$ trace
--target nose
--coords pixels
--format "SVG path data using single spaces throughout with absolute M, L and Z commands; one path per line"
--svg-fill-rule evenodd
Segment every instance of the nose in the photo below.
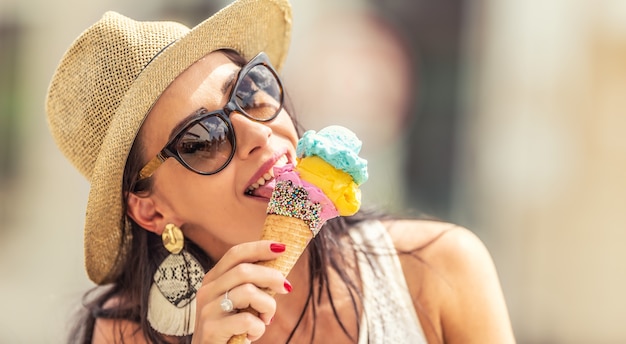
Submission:
M 273 130 L 265 123 L 255 121 L 237 112 L 232 112 L 230 118 L 230 119 L 234 129 L 237 143 L 236 154 L 240 159 L 246 159 L 257 151 L 268 145 Z

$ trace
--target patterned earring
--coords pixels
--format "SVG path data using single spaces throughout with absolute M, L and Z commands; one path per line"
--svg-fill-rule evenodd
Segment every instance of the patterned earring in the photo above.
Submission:
M 196 258 L 184 249 L 184 237 L 181 229 L 173 224 L 167 224 L 162 235 L 163 245 L 170 253 L 159 266 L 155 272 L 149 294 L 147 319 L 153 329 L 161 334 L 176 336 L 185 336 L 194 333 L 196 306 L 195 297 L 204 276 L 204 270 Z

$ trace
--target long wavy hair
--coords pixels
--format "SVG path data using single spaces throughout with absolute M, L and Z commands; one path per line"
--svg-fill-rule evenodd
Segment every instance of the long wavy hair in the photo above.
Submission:
M 167 340 L 161 335 L 151 328 L 147 320 L 148 298 L 153 276 L 159 265 L 169 253 L 165 249 L 159 236 L 142 228 L 126 215 L 120 221 L 131 228 L 130 243 L 124 241 L 120 247 L 130 247 L 119 269 L 118 277 L 109 285 L 94 288 L 86 293 L 83 299 L 83 309 L 69 339 L 70 343 L 91 343 L 97 318 L 128 320 L 139 324 L 138 329 L 150 343 L 171 343 L 171 337 Z M 308 298 L 296 325 L 291 331 L 286 342 L 290 342 L 308 311 L 313 315 L 311 342 L 315 339 L 316 309 L 325 294 L 330 302 L 335 318 L 346 336 L 356 342 L 357 338 L 347 330 L 350 326 L 343 323 L 331 296 L 329 277 L 331 271 L 337 275 L 351 298 L 358 334 L 359 322 L 359 310 L 362 306 L 362 293 L 359 282 L 355 280 L 356 273 L 352 267 L 355 260 L 352 238 L 348 235 L 348 229 L 360 222 L 381 216 L 372 212 L 359 212 L 356 216 L 336 218 L 327 222 L 322 230 L 310 243 L 307 250 L 309 257 L 309 291 Z M 136 177 L 145 163 L 143 141 L 138 137 L 131 148 L 124 171 L 123 184 L 123 193 L 149 193 L 151 189 L 151 179 L 137 182 Z M 191 241 L 187 240 L 185 244 L 186 249 L 199 260 L 207 272 L 216 262 L 209 258 L 207 254 Z M 243 66 L 247 61 L 233 50 L 222 51 L 237 65 Z M 287 96 L 285 106 L 293 121 L 300 136 L 302 129 L 294 118 L 291 104 Z M 191 343 L 191 336 L 177 337 L 179 343 Z M 120 301 L 105 305 L 110 300 L 114 298 Z M 123 209 L 126 209 L 127 200 L 123 198 Z M 119 328 L 121 339 L 121 334 L 124 329 Z

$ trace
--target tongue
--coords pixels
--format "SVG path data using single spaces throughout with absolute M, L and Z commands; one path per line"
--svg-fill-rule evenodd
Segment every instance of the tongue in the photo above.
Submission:
M 270 199 L 275 185 L 275 180 L 272 179 L 272 180 L 261 186 L 252 192 L 253 195 L 259 197 Z

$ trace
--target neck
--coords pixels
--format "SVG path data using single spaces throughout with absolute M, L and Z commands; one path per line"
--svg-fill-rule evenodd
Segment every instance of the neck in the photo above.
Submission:
M 274 320 L 281 319 L 289 323 L 293 322 L 294 327 L 295 326 L 305 307 L 311 291 L 311 280 L 309 264 L 309 250 L 306 250 L 299 259 L 294 267 L 288 275 L 287 279 L 293 285 L 292 293 L 276 295 L 277 307 L 276 315 Z
M 306 250 L 287 277 L 293 288 L 292 293 L 276 295 L 277 309 L 272 323 L 267 327 L 265 333 L 258 343 L 286 343 L 291 333 L 297 328 L 290 343 L 309 342 L 315 333 L 315 342 L 352 343 L 357 336 L 357 320 L 360 315 L 360 309 L 355 313 L 353 306 L 351 295 L 341 277 L 331 269 L 327 270 L 329 288 L 335 309 L 333 309 L 326 291 L 318 292 L 319 281 L 311 281 L 309 262 L 309 250 Z M 347 337 L 338 320 L 337 315 L 353 338 Z M 303 315 L 306 306 L 311 293 L 314 305 L 310 304 Z

